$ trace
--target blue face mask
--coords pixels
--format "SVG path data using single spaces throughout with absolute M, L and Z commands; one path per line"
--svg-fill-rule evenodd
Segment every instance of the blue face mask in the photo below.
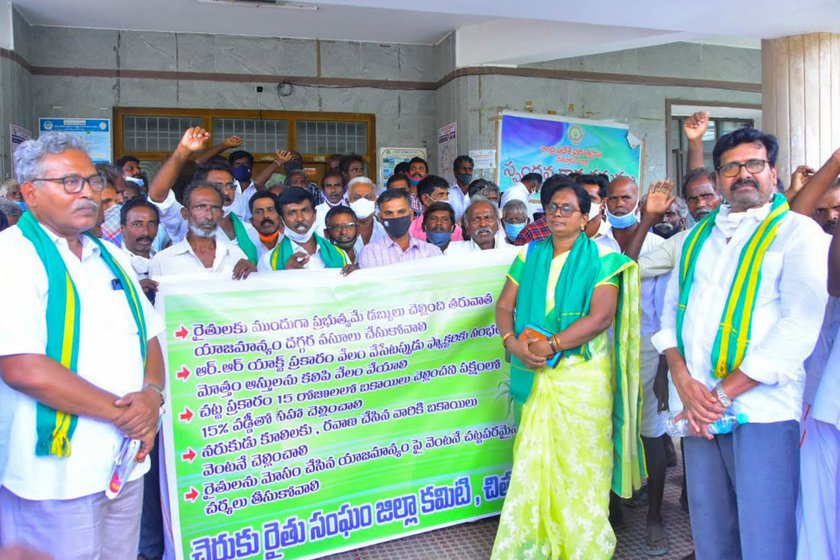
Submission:
M 638 217 L 635 211 L 635 209 L 627 214 L 622 216 L 617 216 L 613 214 L 607 209 L 606 210 L 607 222 L 615 229 L 626 229 L 635 225 L 638 221 Z
M 249 185 L 251 178 L 251 169 L 245 165 L 241 165 L 233 168 L 233 175 L 235 179 L 239 181 L 240 184 Z
M 504 228 L 506 237 L 510 240 L 515 241 L 518 236 L 527 224 L 523 222 L 519 224 L 511 224 L 504 221 Z
M 430 243 L 442 249 L 446 244 L 450 242 L 452 232 L 426 232 L 427 240 Z

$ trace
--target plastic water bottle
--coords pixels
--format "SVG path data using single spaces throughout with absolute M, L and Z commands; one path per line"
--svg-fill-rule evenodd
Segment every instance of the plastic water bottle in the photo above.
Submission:
M 730 433 L 739 425 L 747 423 L 747 415 L 743 413 L 735 414 L 727 411 L 716 421 L 708 426 L 708 433 L 715 435 Z M 684 418 L 676 422 L 673 417 L 666 418 L 666 432 L 673 437 L 686 437 L 693 436 L 689 427 L 688 420 Z

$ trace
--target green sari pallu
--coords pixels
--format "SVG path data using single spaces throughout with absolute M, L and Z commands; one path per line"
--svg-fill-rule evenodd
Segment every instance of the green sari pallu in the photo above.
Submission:
M 511 396 L 522 405 L 522 417 L 514 447 L 514 463 L 492 558 L 564 558 L 611 559 L 617 541 L 608 520 L 609 490 L 628 497 L 639 486 L 645 469 L 640 434 L 641 389 L 639 376 L 640 320 L 640 283 L 637 265 L 625 256 L 605 250 L 582 234 L 568 253 L 555 257 L 551 238 L 530 244 L 511 266 L 509 277 L 519 285 L 514 329 L 517 336 L 529 324 L 558 333 L 588 313 L 593 292 L 598 285 L 611 284 L 620 290 L 612 338 L 603 332 L 587 344 L 565 350 L 557 366 L 530 370 L 514 357 L 511 369 Z
M 31 212 L 25 212 L 19 220 L 18 225 L 24 237 L 32 243 L 45 269 L 48 281 L 46 316 L 47 341 L 45 354 L 72 372 L 77 373 L 80 331 L 80 303 L 77 291 L 64 262 L 53 241 L 37 222 Z M 40 456 L 54 455 L 60 457 L 69 457 L 71 453 L 71 440 L 78 421 L 77 416 L 58 411 L 38 401 L 36 409 L 36 425 L 37 437 L 35 455 Z M 142 359 L 145 365 L 147 343 L 146 325 L 141 301 L 132 279 L 107 250 L 99 239 L 85 232 L 87 237 L 99 247 L 100 255 L 121 285 L 137 327 Z

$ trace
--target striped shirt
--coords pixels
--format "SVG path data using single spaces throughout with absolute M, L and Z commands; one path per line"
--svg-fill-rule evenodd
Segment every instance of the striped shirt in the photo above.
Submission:
M 405 251 L 389 237 L 366 244 L 358 258 L 359 268 L 367 268 L 392 264 L 442 255 L 440 249 L 432 244 L 409 237 L 409 247 Z

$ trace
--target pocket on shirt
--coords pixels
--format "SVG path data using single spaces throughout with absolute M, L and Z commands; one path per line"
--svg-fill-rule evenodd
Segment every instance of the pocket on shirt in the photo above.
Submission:
M 761 268 L 761 278 L 758 295 L 760 299 L 766 301 L 775 299 L 778 295 L 778 286 L 784 259 L 781 253 L 769 251 L 765 253 Z

